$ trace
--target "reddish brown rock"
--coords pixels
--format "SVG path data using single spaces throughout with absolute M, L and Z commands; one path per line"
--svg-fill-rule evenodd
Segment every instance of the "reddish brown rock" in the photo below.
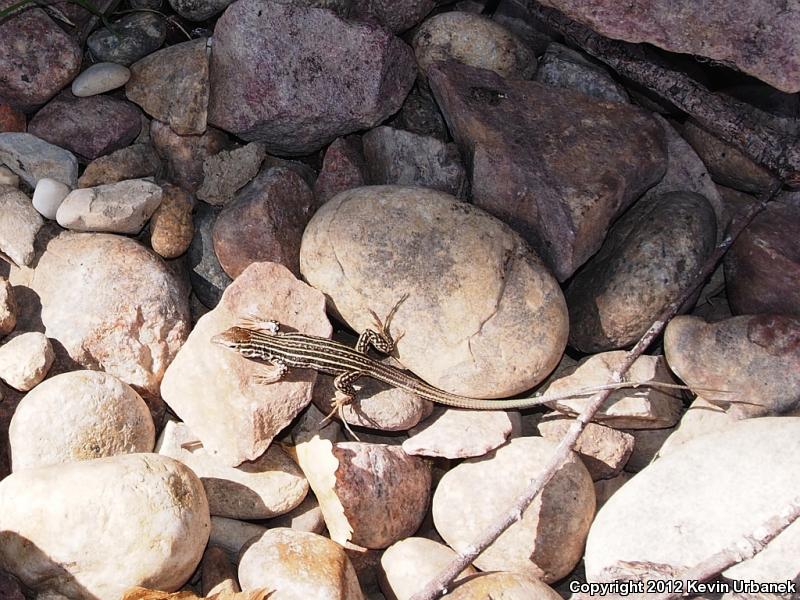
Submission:
M 326 150 L 322 168 L 314 186 L 314 193 L 318 204 L 322 204 L 340 192 L 365 185 L 367 176 L 360 137 L 356 136 L 351 136 L 344 138 L 336 138 Z
M 165 178 L 191 193 L 196 192 L 202 184 L 204 179 L 203 165 L 206 158 L 232 146 L 232 142 L 225 133 L 213 128 L 209 128 L 201 135 L 180 135 L 174 132 L 169 126 L 157 120 L 153 120 L 150 129 L 151 140 L 157 152 L 165 162 Z
M 124 180 L 155 176 L 161 168 L 161 161 L 150 144 L 135 144 L 116 151 L 108 155 L 97 158 L 88 165 L 78 180 L 78 186 L 83 188 L 119 182 Z
M 214 250 L 224 270 L 230 277 L 235 278 L 248 266 L 254 262 L 272 261 L 282 264 L 299 277 L 299 256 L 302 234 L 313 212 L 315 205 L 313 194 L 303 180 L 295 172 L 285 168 L 279 167 L 262 171 L 254 180 L 239 192 L 234 200 L 223 209 L 216 221 L 213 232 Z
M 163 193 L 161 203 L 150 219 L 150 240 L 151 246 L 156 253 L 167 259 L 174 258 L 186 252 L 192 240 L 194 230 L 192 216 L 192 211 L 194 204 L 192 197 L 179 187 L 168 184 L 162 186 Z
M 18 111 L 8 104 L 0 103 L 0 132 L 26 132 L 26 118 L 23 112 Z
M 537 251 L 559 280 L 563 281 L 599 249 L 610 223 L 664 174 L 666 166 L 665 142 L 660 126 L 643 111 L 623 104 L 590 98 L 580 93 L 527 81 L 505 80 L 493 72 L 450 62 L 440 63 L 428 70 L 430 84 L 471 172 L 473 202 L 517 229 Z
M 28 131 L 46 141 L 69 150 L 86 159 L 91 160 L 129 145 L 138 135 L 141 129 L 140 112 L 134 104 L 104 95 L 100 95 L 83 98 L 77 98 L 69 92 L 64 92 L 51 101 L 36 114 L 29 124 Z
M 350 17 L 379 23 L 390 29 L 395 34 L 406 30 L 421 22 L 426 15 L 437 5 L 437 0 L 351 0 Z

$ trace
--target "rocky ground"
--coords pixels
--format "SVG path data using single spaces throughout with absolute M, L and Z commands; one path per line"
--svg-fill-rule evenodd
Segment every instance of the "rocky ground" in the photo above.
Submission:
M 775 182 L 773 175 L 663 101 L 619 78 L 529 15 L 526 0 L 440 2 L 436 0 L 127 0 L 109 9 L 109 22 L 95 23 L 79 2 L 27 7 L 0 18 L 0 568 L 0 597 L 11 600 L 312 599 L 407 600 L 481 534 L 545 467 L 586 400 L 580 396 L 521 411 L 450 410 L 367 378 L 356 383 L 357 401 L 341 413 L 357 440 L 330 413 L 333 378 L 297 368 L 276 384 L 259 380 L 269 369 L 209 340 L 246 317 L 278 320 L 283 328 L 351 343 L 403 298 L 391 324 L 398 346 L 385 360 L 450 393 L 486 399 L 569 393 L 605 382 L 665 306 L 680 299 L 731 223 Z M 627 375 L 631 381 L 661 384 L 615 391 L 585 430 L 570 458 L 515 524 L 463 572 L 449 600 L 558 598 L 571 595 L 570 583 L 670 579 L 750 534 L 800 495 L 800 196 L 785 188 L 740 236 L 710 279 Z M 548 0 L 548 4 L 609 37 L 648 44 L 705 85 L 765 110 L 790 131 L 800 131 L 800 8 L 777 0 L 703 0 L 667 10 L 653 0 L 624 3 Z M 800 525 L 794 523 L 759 555 L 727 570 L 718 581 L 787 582 L 800 575 Z

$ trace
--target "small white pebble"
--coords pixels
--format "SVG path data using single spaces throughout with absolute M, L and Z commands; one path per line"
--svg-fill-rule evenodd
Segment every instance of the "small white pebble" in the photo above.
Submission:
M 129 79 L 131 74 L 129 69 L 125 66 L 114 63 L 106 62 L 103 62 L 92 65 L 76 77 L 72 84 L 71 89 L 73 94 L 78 97 L 87 97 L 103 93 L 120 87 L 126 84 Z
M 4 165 L 0 165 L 0 185 L 6 185 L 18 188 L 19 186 L 19 177 Z
M 58 209 L 64 199 L 71 191 L 69 187 L 63 183 L 49 178 L 42 178 L 37 183 L 33 195 L 32 203 L 34 208 L 43 216 L 48 219 L 55 220 Z

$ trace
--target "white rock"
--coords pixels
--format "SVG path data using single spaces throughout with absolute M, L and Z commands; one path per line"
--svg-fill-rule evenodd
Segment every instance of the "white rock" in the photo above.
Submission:
M 66 185 L 60 182 L 50 178 L 42 178 L 36 185 L 33 195 L 33 206 L 41 215 L 48 219 L 55 220 L 58 209 L 64 199 L 70 192 L 70 188 Z
M 0 165 L 0 185 L 7 185 L 13 187 L 19 187 L 19 176 L 3 165 Z
M 161 203 L 162 191 L 159 186 L 145 179 L 135 179 L 94 187 L 74 190 L 66 196 L 58 209 L 56 219 L 62 227 L 73 230 L 130 234 L 137 234 Z
M 189 578 L 199 562 L 208 539 L 210 524 L 207 501 L 200 481 L 189 468 L 170 458 L 152 454 L 130 454 L 14 472 L 0 482 L 0 528 L 3 532 L 3 542 L 0 546 L 0 564 L 35 592 L 57 592 L 73 600 L 118 600 L 128 588 L 139 585 L 166 591 L 177 591 Z
M 80 97 L 87 97 L 103 93 L 120 87 L 126 84 L 130 78 L 131 74 L 129 69 L 123 65 L 107 62 L 101 62 L 90 66 L 73 80 L 71 88 L 73 95 Z
M 34 253 L 34 242 L 36 235 L 44 222 L 42 218 L 33 207 L 29 198 L 19 190 L 8 186 L 0 186 L 0 241 L 0 252 L 4 253 L 15 263 L 19 266 L 28 266 L 33 259 Z
M 53 348 L 49 340 L 44 334 L 37 332 L 29 332 L 14 336 L 0 348 L 0 378 L 13 388 L 22 391 L 29 391 L 39 384 L 44 378 L 52 365 L 55 357 Z
M 155 442 L 155 429 L 148 407 L 140 396 L 128 385 L 111 375 L 103 372 L 79 370 L 61 374 L 46 380 L 25 396 L 17 407 L 9 427 L 9 441 L 13 471 L 74 461 L 92 459 L 128 453 L 151 452 Z

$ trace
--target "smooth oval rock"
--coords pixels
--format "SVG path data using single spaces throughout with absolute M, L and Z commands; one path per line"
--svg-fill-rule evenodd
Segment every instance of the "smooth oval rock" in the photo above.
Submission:
M 76 187 L 78 175 L 78 161 L 74 154 L 28 133 L 0 133 L 0 162 L 6 165 L 28 185 L 34 189 L 40 179 L 45 177 L 57 180 L 72 188 Z
M 159 186 L 145 179 L 137 179 L 89 188 L 83 188 L 71 191 L 58 208 L 56 219 L 62 227 L 77 231 L 137 234 L 161 203 L 163 191 Z
M 117 600 L 130 586 L 145 585 L 168 591 L 178 590 L 189 578 L 200 560 L 209 536 L 210 524 L 208 506 L 200 480 L 191 470 L 173 459 L 151 454 L 132 454 L 25 470 L 11 474 L 0 483 L 0 564 L 30 588 L 40 593 L 58 593 L 76 600 Z
M 45 335 L 39 332 L 27 332 L 14 336 L 5 342 L 0 348 L 0 379 L 16 390 L 26 392 L 38 385 L 45 377 L 53 363 L 55 357 L 52 345 Z
M 70 192 L 70 188 L 66 185 L 53 179 L 47 178 L 42 178 L 37 183 L 33 194 L 32 203 L 35 209 L 43 216 L 48 219 L 55 220 L 58 208 L 66 197 Z
M 410 296 L 399 305 L 392 326 L 405 334 L 397 342 L 397 360 L 431 384 L 457 394 L 490 398 L 505 397 L 533 387 L 555 367 L 563 351 L 567 328 L 564 300 L 558 284 L 527 245 L 509 227 L 474 206 L 457 201 L 454 197 L 430 189 L 392 186 L 376 186 L 344 191 L 323 205 L 312 218 L 303 235 L 300 259 L 301 271 L 309 283 L 330 296 L 330 304 L 356 332 L 375 326 L 368 310 L 384 316 L 407 292 Z
M 90 35 L 87 40 L 87 46 L 96 60 L 111 62 L 126 66 L 154 52 L 164 43 L 166 36 L 166 22 L 162 16 L 151 12 L 134 12 L 112 23 L 113 31 L 105 27 L 99 28 Z
M 537 498 L 522 514 L 521 520 L 515 523 L 473 562 L 480 570 L 507 570 L 522 573 L 549 583 L 566 576 L 579 561 L 595 508 L 594 489 L 590 475 L 578 457 L 572 453 L 566 463 L 556 473 Z M 558 444 L 542 438 L 522 437 L 514 439 L 487 456 L 466 460 L 443 476 L 434 494 L 432 511 L 436 530 L 455 551 L 461 551 L 512 505 L 533 478 L 537 477 L 548 463 Z M 475 493 L 476 483 L 480 481 L 480 493 Z
M 164 183 L 162 187 L 163 194 L 161 203 L 153 214 L 150 220 L 150 244 L 154 251 L 161 256 L 168 259 L 177 257 L 186 252 L 192 241 L 194 230 L 192 215 L 194 204 L 191 196 L 179 187 Z
M 125 85 L 130 78 L 130 70 L 126 67 L 122 65 L 110 62 L 102 62 L 91 65 L 72 81 L 71 92 L 77 97 L 86 97 L 104 93 L 116 89 Z
M 31 201 L 24 193 L 15 188 L 7 186 L 0 186 L 0 213 L 3 217 L 0 221 L 0 250 L 17 265 L 27 266 L 33 261 L 35 239 L 44 222 L 37 210 L 32 206 Z
M 155 442 L 155 428 L 147 405 L 132 388 L 114 376 L 103 372 L 79 370 L 61 374 L 47 380 L 26 395 L 17 407 L 8 429 L 13 471 L 76 461 L 93 459 L 122 454 L 152 452 Z

